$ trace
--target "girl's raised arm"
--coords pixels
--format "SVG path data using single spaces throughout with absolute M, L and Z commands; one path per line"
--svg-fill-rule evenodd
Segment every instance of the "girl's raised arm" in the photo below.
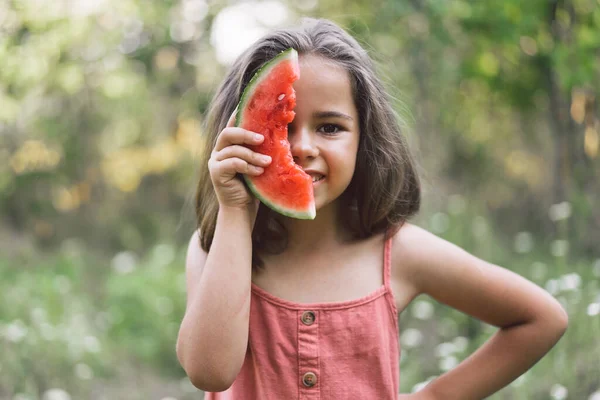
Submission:
M 201 247 L 197 233 L 192 236 L 188 249 L 186 265 L 187 304 L 177 341 L 177 356 L 192 383 L 200 389 L 213 392 L 226 390 L 233 382 L 242 367 L 248 344 L 251 283 L 252 241 L 251 236 L 258 209 L 258 200 L 249 193 L 237 175 L 243 173 L 259 175 L 271 161 L 252 151 L 243 145 L 260 143 L 264 138 L 260 135 L 234 127 L 235 110 L 226 128 L 220 133 L 208 164 L 212 181 L 219 203 L 219 207 L 213 239 L 208 255 Z
M 232 383 L 242 367 L 247 348 L 249 324 L 252 244 L 251 237 L 252 222 L 246 211 L 227 210 L 218 214 L 215 232 L 211 248 L 208 255 L 200 246 L 197 232 L 192 237 L 189 244 L 186 263 L 187 306 L 178 336 L 176 348 L 178 359 L 192 383 L 201 390 L 215 392 L 226 390 Z
M 565 332 L 568 322 L 568 316 L 560 304 L 548 293 L 530 281 L 508 270 L 481 260 L 458 247 L 418 227 L 407 224 L 395 237 L 397 261 L 416 293 L 424 293 L 441 302 L 485 322 L 500 328 L 483 346 L 456 367 L 436 379 L 426 386 L 420 398 L 447 400 L 479 400 L 491 395 L 507 385 L 530 368 L 552 348 Z

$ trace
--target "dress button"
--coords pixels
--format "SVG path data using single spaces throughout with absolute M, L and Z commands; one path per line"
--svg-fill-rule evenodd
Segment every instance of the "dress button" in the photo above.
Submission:
M 314 312 L 310 311 L 306 311 L 302 314 L 301 321 L 306 325 L 312 325 L 315 321 L 316 317 Z
M 305 373 L 302 380 L 303 380 L 303 384 L 307 387 L 313 387 L 317 382 L 317 375 L 312 372 L 309 372 Z

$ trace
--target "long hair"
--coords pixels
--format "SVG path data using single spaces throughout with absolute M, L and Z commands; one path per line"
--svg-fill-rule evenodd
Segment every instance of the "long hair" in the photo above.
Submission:
M 367 53 L 353 37 L 331 21 L 320 19 L 305 18 L 298 27 L 276 30 L 265 36 L 248 49 L 234 62 L 217 91 L 208 109 L 205 130 L 207 136 L 201 160 L 201 168 L 196 195 L 196 214 L 202 248 L 208 253 L 213 239 L 219 206 L 209 173 L 207 162 L 216 143 L 218 134 L 223 130 L 239 101 L 245 87 L 258 69 L 281 52 L 289 48 L 295 48 L 299 54 L 310 54 L 325 58 L 341 66 L 349 73 L 354 101 L 358 111 L 360 135 L 355 172 L 350 184 L 340 198 L 339 220 L 353 239 L 367 238 L 383 232 L 388 237 L 396 233 L 407 219 L 417 213 L 420 205 L 420 185 L 414 162 L 402 133 L 398 118 L 392 107 L 390 98 L 376 74 L 374 65 Z M 252 235 L 253 250 L 252 269 L 264 267 L 259 253 L 277 254 L 286 248 L 288 235 L 275 212 L 260 204 Z

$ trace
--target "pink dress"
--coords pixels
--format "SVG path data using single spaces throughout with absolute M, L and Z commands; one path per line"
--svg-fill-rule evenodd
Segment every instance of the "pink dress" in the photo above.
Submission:
M 252 283 L 248 349 L 240 372 L 230 388 L 222 392 L 205 392 L 205 400 L 290 400 L 294 399 L 313 400 L 375 399 L 380 400 L 397 399 L 399 391 L 399 365 L 400 347 L 398 339 L 398 314 L 390 285 L 390 264 L 391 238 L 385 241 L 383 273 L 385 283 L 375 291 L 363 298 L 341 302 L 302 304 L 281 299 L 274 296 Z

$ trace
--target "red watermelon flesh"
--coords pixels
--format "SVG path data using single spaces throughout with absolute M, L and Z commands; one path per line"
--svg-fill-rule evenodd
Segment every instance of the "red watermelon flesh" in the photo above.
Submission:
M 292 85 L 299 77 L 298 55 L 294 49 L 288 49 L 277 56 L 258 71 L 245 89 L 238 107 L 236 125 L 248 130 L 263 134 L 265 139 L 260 145 L 249 146 L 253 151 L 271 156 L 272 161 L 259 176 L 244 175 L 244 179 L 250 189 L 265 205 L 286 216 L 301 219 L 314 219 L 316 214 L 312 178 L 294 163 L 288 140 L 288 125 L 295 117 L 296 96 Z

